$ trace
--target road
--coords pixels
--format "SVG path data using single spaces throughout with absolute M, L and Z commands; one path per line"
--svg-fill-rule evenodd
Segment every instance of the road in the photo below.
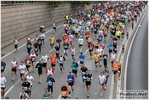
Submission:
M 9 99 L 17 99 L 19 98 L 19 94 L 21 91 L 21 83 L 19 75 L 19 72 L 17 72 L 18 76 L 16 77 L 15 78 L 15 82 L 12 82 L 11 79 L 11 72 L 10 63 L 14 57 L 16 58 L 18 62 L 22 61 L 23 59 L 27 57 L 26 47 L 23 47 L 19 49 L 17 53 L 13 53 L 8 56 L 4 58 L 4 60 L 7 64 L 7 66 L 5 72 L 5 76 L 7 80 L 6 95 L 7 96 L 11 98 Z M 94 60 L 92 60 L 89 58 L 89 54 L 88 50 L 87 45 L 88 44 L 84 43 L 83 48 L 83 53 L 85 53 L 85 58 L 86 56 L 85 63 L 86 67 L 90 70 L 93 76 L 93 78 L 91 86 L 91 90 L 90 99 L 99 99 L 100 97 L 99 93 L 100 93 L 99 89 L 99 85 L 97 83 L 97 79 L 99 75 L 100 71 L 104 70 L 103 69 L 103 64 L 102 67 L 97 71 L 96 71 L 94 63 Z M 59 64 L 57 64 L 56 69 L 56 73 L 54 77 L 56 81 L 54 84 L 54 99 L 58 99 L 59 97 L 61 84 L 64 82 L 66 82 L 66 77 L 71 69 L 71 61 L 72 63 L 71 55 L 69 55 L 67 60 L 66 60 L 64 64 L 65 70 L 62 72 L 60 72 L 59 68 Z M 39 78 L 38 77 L 37 68 L 34 73 L 32 73 L 33 78 L 34 76 L 35 82 L 33 83 L 32 94 L 32 98 L 34 99 L 38 99 L 42 98 L 42 94 L 45 88 L 47 87 L 46 78 L 45 74 L 43 72 L 43 78 L 41 84 L 38 83 Z M 75 82 L 74 87 L 75 88 L 74 92 L 71 96 L 72 99 L 76 97 L 78 97 L 81 99 L 86 99 L 87 93 L 85 85 L 84 86 L 81 80 L 81 76 L 79 72 L 78 74 L 78 77 Z M 110 71 L 110 76 L 108 82 L 107 90 L 105 92 L 104 90 L 103 97 L 104 99 L 108 99 L 112 97 L 113 91 L 112 92 L 113 82 L 112 75 L 113 75 L 110 62 L 108 62 L 108 66 Z M 52 55 L 48 52 L 51 50 L 49 43 L 49 38 L 52 33 L 53 32 L 48 32 L 50 33 L 46 34 L 45 43 L 46 43 L 42 48 L 42 54 L 46 52 L 48 56 Z M 73 42 L 74 47 L 78 50 L 77 55 L 76 53 L 76 58 L 78 58 L 79 54 L 79 46 L 77 40 L 74 39 Z M 61 27 L 60 27 L 55 35 L 56 38 L 61 37 L 62 37 L 63 32 L 63 28 Z M 105 42 L 105 52 L 108 54 L 107 44 L 110 43 L 111 40 L 109 36 L 108 35 L 107 42 L 106 44 Z M 121 39 L 118 44 L 119 44 L 118 50 L 118 54 L 119 54 L 119 50 L 122 48 L 120 48 L 123 41 L 122 39 Z M 38 60 L 40 59 L 42 55 L 39 55 Z M 93 39 L 93 34 L 92 37 Z M 62 52 L 62 47 L 61 50 Z M 70 49 L 69 52 L 70 54 Z M 130 30 L 130 27 L 129 28 Z
M 133 43 L 130 53 L 128 62 L 127 73 L 127 77 L 126 90 L 148 90 L 148 13 L 146 13 L 145 17 L 142 22 L 142 26 L 141 27 L 137 33 L 137 34 L 133 42 Z

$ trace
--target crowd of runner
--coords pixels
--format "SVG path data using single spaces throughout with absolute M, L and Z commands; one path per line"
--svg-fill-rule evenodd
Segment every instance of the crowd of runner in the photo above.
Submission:
M 42 52 L 41 48 L 44 49 L 43 45 L 45 44 L 45 34 L 44 25 L 40 26 L 40 35 L 37 35 L 32 43 L 32 39 L 29 35 L 26 40 L 26 45 L 28 56 L 24 61 L 19 62 L 14 57 L 11 62 L 12 77 L 12 81 L 15 82 L 15 74 L 17 77 L 18 69 L 22 83 L 22 91 L 20 94 L 19 99 L 23 99 L 31 97 L 32 93 L 32 84 L 35 81 L 33 75 L 36 67 L 38 70 L 39 80 L 39 84 L 41 84 L 42 76 L 43 71 L 47 76 L 47 86 L 43 94 L 43 99 L 48 99 L 53 98 L 53 89 L 54 91 L 53 85 L 56 81 L 54 77 L 55 73 L 55 66 L 59 66 L 61 72 L 67 67 L 64 67 L 64 63 L 67 59 L 70 54 L 72 57 L 72 61 L 71 65 L 72 70 L 67 77 L 67 83 L 62 83 L 61 89 L 60 93 L 62 98 L 65 99 L 70 98 L 74 90 L 75 81 L 78 76 L 78 71 L 80 70 L 82 76 L 82 82 L 86 84 L 87 92 L 87 96 L 89 99 L 90 92 L 90 88 L 92 80 L 92 75 L 90 70 L 86 67 L 85 62 L 85 54 L 81 51 L 85 41 L 89 45 L 87 45 L 89 52 L 89 56 L 95 63 L 95 68 L 97 71 L 100 67 L 104 67 L 103 71 L 100 70 L 100 74 L 97 81 L 100 86 L 100 95 L 102 98 L 102 91 L 106 89 L 107 84 L 110 73 L 114 73 L 114 85 L 116 81 L 116 73 L 120 78 L 121 68 L 121 64 L 119 63 L 117 58 L 118 46 L 122 46 L 117 42 L 129 35 L 128 31 L 127 26 L 129 26 L 131 22 L 137 20 L 137 18 L 145 5 L 144 2 L 134 2 L 136 1 L 128 2 L 130 1 L 114 2 L 102 2 L 95 4 L 90 12 L 86 14 L 78 13 L 78 17 L 74 18 L 70 15 L 65 15 L 65 21 L 63 26 L 64 30 L 64 33 L 62 33 L 62 38 L 55 39 L 55 35 L 58 30 L 56 22 L 53 23 L 53 28 L 54 32 L 49 39 L 52 53 L 49 58 L 48 55 L 44 54 L 39 61 L 35 61 Z M 9 66 L 2 59 L 1 62 L 1 95 L 3 99 L 4 97 L 6 85 L 6 78 L 4 77 L 4 73 L 6 65 Z M 14 44 L 16 51 L 16 55 L 18 46 L 19 40 L 16 36 L 14 40 Z M 77 52 L 75 46 L 73 45 L 74 39 L 78 41 L 78 45 L 80 50 Z M 75 54 L 80 52 L 79 60 L 79 64 L 77 61 Z M 103 48 L 108 48 L 108 55 Z M 106 46 L 107 39 L 110 39 L 110 42 Z M 107 66 L 108 62 L 110 62 L 112 66 Z M 50 65 L 48 65 L 48 61 L 50 61 Z M 25 74 L 26 72 L 28 72 L 26 77 Z M 108 35 L 111 38 L 107 38 Z M 60 49 L 63 48 L 63 51 Z

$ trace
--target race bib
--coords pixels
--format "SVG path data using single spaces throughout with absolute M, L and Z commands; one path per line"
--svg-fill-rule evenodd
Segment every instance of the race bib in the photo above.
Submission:
M 27 87 L 24 87 L 25 90 L 27 90 Z
M 51 80 L 50 82 L 49 80 L 48 85 L 50 85 L 51 87 L 52 84 Z
M 32 61 L 35 61 L 35 58 L 32 58 Z
M 38 51 L 37 47 L 36 49 L 35 47 L 35 51 Z
M 94 48 L 90 47 L 90 51 L 91 50 Z
M 84 73 L 86 72 L 82 72 L 82 75 L 86 74 Z M 84 77 L 85 77 L 85 76 L 84 75 Z
M 63 90 L 62 95 L 66 95 L 66 92 L 64 91 Z

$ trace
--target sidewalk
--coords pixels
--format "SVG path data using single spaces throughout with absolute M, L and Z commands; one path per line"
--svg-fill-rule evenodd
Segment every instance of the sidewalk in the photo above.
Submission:
M 5 55 L 13 51 L 14 49 L 14 44 L 13 43 L 11 44 L 10 45 L 5 47 L 6 48 L 1 49 L 1 54 L 4 54 Z M 19 43 L 18 46 L 18 50 L 19 48 L 19 47 L 26 43 L 26 40 L 27 36 L 23 38 L 22 38 Z M 35 32 L 30 34 L 30 36 L 33 40 L 36 36 L 37 35 L 39 35 L 40 34 L 39 30 Z M 46 32 L 53 29 L 52 25 L 51 25 L 47 27 L 46 26 L 44 30 L 46 31 Z M 65 20 L 62 21 L 57 23 L 57 27 L 58 29 L 60 25 L 63 25 L 64 21 Z M 53 32 L 52 30 L 50 34 L 52 35 L 52 31 Z M 48 32 L 48 33 L 49 33 L 50 32 Z M 2 37 L 1 36 L 1 38 L 2 38 Z

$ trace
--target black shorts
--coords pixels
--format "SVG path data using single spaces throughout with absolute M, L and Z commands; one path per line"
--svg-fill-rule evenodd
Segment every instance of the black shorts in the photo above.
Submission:
M 95 65 L 96 64 L 100 62 L 95 61 Z
M 79 47 L 82 47 L 82 44 L 79 44 Z
M 24 73 L 20 73 L 20 77 L 24 76 L 26 74 Z
M 77 74 L 77 70 L 72 70 L 72 73 Z
M 50 43 L 51 46 L 55 45 L 53 44 L 55 43 Z
M 121 72 L 121 68 L 119 68 L 120 73 Z
M 94 31 L 94 34 L 97 34 L 97 31 Z
M 109 49 L 109 53 L 111 53 L 113 51 Z
M 100 47 L 96 46 L 94 47 L 97 49 Z
M 42 75 L 42 70 L 38 70 L 38 75 Z
M 92 50 L 94 49 L 90 50 L 88 51 L 90 52 L 94 51 Z
M 5 70 L 1 70 L 1 73 L 5 72 L 3 71 Z
M 86 86 L 90 85 L 89 86 L 91 85 L 91 82 L 90 81 L 86 81 Z
M 18 69 L 13 69 L 12 67 L 12 72 L 15 72 L 16 74 L 17 70 Z
M 80 64 L 84 64 L 84 60 L 82 63 L 80 60 Z
M 63 63 L 59 63 L 59 65 L 63 67 Z
M 59 53 L 56 53 L 56 57 L 59 58 Z
M 43 66 L 44 68 L 47 67 L 47 63 L 43 63 Z
M 120 39 L 120 36 L 118 36 L 116 37 Z
M 18 44 L 15 44 L 14 47 L 16 50 L 18 46 Z
M 69 83 L 68 81 L 68 85 L 70 86 L 73 86 L 75 84 L 73 82 Z
M 7 87 L 1 87 L 2 91 L 3 90 Z
M 114 75 L 115 74 L 119 71 L 113 71 Z
M 53 27 L 54 30 L 56 30 L 56 27 Z
M 104 37 L 107 37 L 107 35 L 104 35 Z
M 68 96 L 62 96 L 62 98 L 67 99 Z
M 55 67 L 56 64 L 51 64 L 52 67 Z
M 78 35 L 78 33 L 75 33 L 75 35 Z
M 26 65 L 27 70 L 29 67 L 30 69 L 30 65 Z

